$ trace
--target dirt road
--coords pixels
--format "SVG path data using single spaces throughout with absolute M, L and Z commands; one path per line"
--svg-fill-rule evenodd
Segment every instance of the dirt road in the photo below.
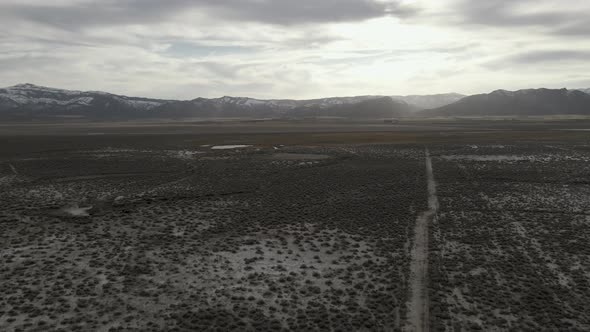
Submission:
M 436 184 L 434 178 L 431 160 L 428 148 L 425 152 L 425 157 L 427 177 L 428 203 L 428 209 L 419 215 L 416 221 L 415 230 L 414 245 L 411 252 L 411 273 L 410 277 L 411 297 L 408 303 L 408 319 L 404 327 L 404 331 L 411 332 L 424 332 L 429 331 L 429 310 L 428 287 L 428 262 L 429 224 L 436 216 L 438 208 L 438 199 L 436 193 Z

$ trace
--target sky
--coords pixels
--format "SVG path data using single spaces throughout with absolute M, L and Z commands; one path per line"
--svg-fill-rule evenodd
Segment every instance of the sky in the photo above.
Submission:
M 452 92 L 467 94 L 485 93 L 497 89 L 516 90 L 526 88 L 575 88 L 590 87 L 590 0 L 243 0 L 0 0 L 0 87 L 26 83 L 75 90 L 99 90 L 128 95 L 161 98 L 190 99 L 198 97 L 243 96 L 258 98 L 290 98 L 299 99 L 335 96 L 428 94 Z

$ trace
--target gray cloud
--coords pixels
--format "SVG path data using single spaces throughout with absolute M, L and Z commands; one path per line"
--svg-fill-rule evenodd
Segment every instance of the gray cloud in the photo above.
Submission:
M 569 24 L 565 25 L 557 30 L 557 34 L 558 33 L 562 35 L 567 35 L 575 37 L 578 36 L 582 37 L 586 36 L 590 36 L 590 17 L 589 19 L 576 23 Z M 586 14 L 590 16 L 590 12 Z
M 487 67 L 491 69 L 508 69 L 515 66 L 547 64 L 550 63 L 580 63 L 586 61 L 590 61 L 590 51 L 576 50 L 533 50 L 510 55 L 484 64 L 484 67 Z
M 553 62 L 557 61 L 561 62 L 566 61 L 576 61 L 583 60 L 590 61 L 590 51 L 562 50 L 550 50 L 548 51 L 533 51 L 527 52 L 510 57 L 509 59 L 511 62 L 524 64 L 532 64 L 544 62 Z
M 135 0 L 128 0 L 120 1 L 107 0 L 84 3 L 73 3 L 66 5 L 48 5 L 45 1 L 41 1 L 37 4 L 0 4 L 0 17 L 9 20 L 20 20 L 52 26 L 68 30 L 77 30 L 85 27 L 145 23 L 158 23 L 171 16 L 191 8 L 191 1 L 183 0 L 177 0 L 162 2 L 150 0 L 143 1 Z
M 280 25 L 289 25 L 357 21 L 393 15 L 393 16 L 406 17 L 418 13 L 416 8 L 401 5 L 397 0 L 385 2 L 373 0 L 301 0 L 295 1 L 287 0 L 118 0 L 104 0 L 84 3 L 74 2 L 68 5 L 47 5 L 44 0 L 35 5 L 28 4 L 0 4 L 0 17 L 9 20 L 22 19 L 65 29 L 72 30 L 91 26 L 162 23 L 174 16 L 193 11 L 218 19 L 233 21 L 253 22 Z
M 417 9 L 413 7 L 402 6 L 398 1 L 380 2 L 372 0 L 301 0 L 297 1 L 285 0 L 247 1 L 237 0 L 227 0 L 223 1 L 210 1 L 207 6 L 222 15 L 240 20 L 286 25 L 305 23 L 314 23 L 358 21 L 391 15 L 402 17 L 410 16 L 417 13 Z
M 0 87 L 25 82 L 72 89 L 113 91 L 124 94 L 169 98 L 192 98 L 198 96 L 243 95 L 262 98 L 312 98 L 328 95 L 429 93 L 451 89 L 466 93 L 483 92 L 489 89 L 534 86 L 575 81 L 571 86 L 584 86 L 587 78 L 583 69 L 590 59 L 590 6 L 582 1 L 565 5 L 557 0 L 329 0 L 0 0 Z
M 192 70 L 201 69 L 212 74 L 213 76 L 219 79 L 234 79 L 239 78 L 239 75 L 242 70 L 255 66 L 255 64 L 229 64 L 220 62 L 210 61 L 200 61 L 189 64 L 185 67 Z
M 590 35 L 590 13 L 587 11 L 583 11 L 572 9 L 570 11 L 563 1 L 553 1 L 559 10 L 545 11 L 538 11 L 540 2 L 537 0 L 489 0 L 483 1 L 461 0 L 457 9 L 460 16 L 459 21 L 466 24 L 490 26 L 500 28 L 512 28 L 537 27 L 546 31 L 559 35 Z
M 0 72 L 5 74 L 9 72 L 15 72 L 17 73 L 26 69 L 41 68 L 45 69 L 47 67 L 54 66 L 61 63 L 65 61 L 65 60 L 58 57 L 45 55 L 22 55 L 16 56 L 4 57 L 0 58 Z
M 324 34 L 324 33 L 320 31 L 314 31 L 305 33 L 301 36 L 287 39 L 282 43 L 287 47 L 292 48 L 304 48 L 308 49 L 311 48 L 315 48 L 335 42 L 345 40 L 341 37 Z
M 258 48 L 253 47 L 231 46 L 210 46 L 197 43 L 182 41 L 173 41 L 166 50 L 165 53 L 171 56 L 183 58 L 184 57 L 194 57 L 215 56 L 231 54 L 243 54 L 254 53 L 258 51 Z
M 472 23 L 480 24 L 504 26 L 525 25 L 538 25 L 557 24 L 562 23 L 565 19 L 570 18 L 571 14 L 567 14 L 554 12 L 548 13 L 536 13 L 518 12 L 515 8 L 518 4 L 529 3 L 532 9 L 534 4 L 527 0 L 489 0 L 487 1 L 463 1 L 461 8 L 467 20 Z

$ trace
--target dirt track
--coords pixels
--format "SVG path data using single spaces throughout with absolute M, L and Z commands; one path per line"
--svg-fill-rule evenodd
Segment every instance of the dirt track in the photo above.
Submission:
M 434 180 L 431 159 L 427 148 L 425 154 L 426 168 L 428 183 L 428 209 L 419 215 L 416 221 L 415 229 L 414 246 L 411 253 L 411 272 L 410 276 L 411 292 L 411 297 L 408 306 L 408 320 L 404 330 L 410 332 L 422 332 L 429 331 L 429 317 L 428 280 L 428 232 L 429 224 L 436 215 L 438 208 L 438 199 L 436 193 L 436 184 Z

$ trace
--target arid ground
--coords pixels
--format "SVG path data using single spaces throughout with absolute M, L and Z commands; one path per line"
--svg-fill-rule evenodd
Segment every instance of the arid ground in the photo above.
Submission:
M 590 123 L 582 121 L 441 121 L 390 125 L 365 123 L 250 123 L 36 124 L 0 125 L 0 331 L 551 331 L 590 331 Z

